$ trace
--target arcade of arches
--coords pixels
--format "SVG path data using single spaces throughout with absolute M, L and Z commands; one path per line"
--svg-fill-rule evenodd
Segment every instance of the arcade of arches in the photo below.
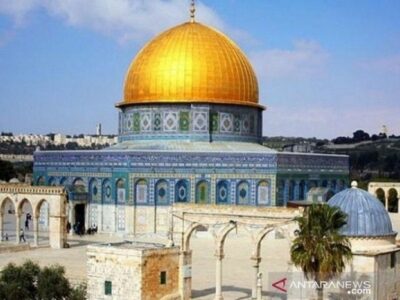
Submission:
M 30 244 L 38 246 L 42 237 L 39 235 L 46 230 L 48 233 L 48 239 L 50 247 L 57 249 L 65 247 L 66 241 L 66 211 L 67 199 L 65 191 L 63 187 L 54 187 L 32 186 L 21 184 L 5 184 L 0 186 L 0 233 L 2 242 L 14 240 L 18 244 L 25 239 Z M 33 241 L 29 240 L 28 232 L 33 233 Z
M 371 182 L 368 186 L 368 192 L 376 196 L 384 205 L 387 211 L 391 213 L 400 213 L 399 207 L 400 187 L 400 182 Z
M 247 234 L 251 237 L 253 251 L 249 255 L 249 261 L 254 271 L 253 276 L 252 299 L 261 299 L 256 295 L 261 295 L 261 287 L 258 283 L 260 262 L 262 258 L 260 253 L 262 241 L 269 234 L 275 232 L 279 232 L 291 243 L 296 225 L 293 219 L 302 214 L 302 208 L 296 209 L 273 207 L 261 207 L 239 206 L 233 207 L 209 205 L 204 205 L 200 206 L 191 204 L 187 205 L 175 204 L 172 211 L 173 216 L 171 233 L 179 234 L 176 236 L 172 236 L 172 240 L 180 238 L 181 249 L 180 264 L 180 283 L 179 281 L 181 299 L 191 299 L 191 290 L 192 280 L 191 273 L 192 251 L 190 247 L 190 241 L 193 234 L 197 230 L 202 231 L 206 230 L 214 236 L 216 267 L 215 292 L 215 299 L 219 300 L 223 299 L 222 291 L 224 246 L 227 235 L 234 230 Z

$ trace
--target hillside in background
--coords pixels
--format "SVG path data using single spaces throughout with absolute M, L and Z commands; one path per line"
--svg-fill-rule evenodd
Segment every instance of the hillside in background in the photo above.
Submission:
M 350 163 L 350 174 L 351 180 L 358 180 L 363 188 L 370 181 L 400 181 L 400 137 L 392 135 L 388 138 L 385 134 L 373 135 L 371 136 L 360 129 L 353 133 L 353 137 L 339 137 L 332 140 L 312 138 L 284 137 L 264 137 L 263 144 L 268 147 L 281 151 L 306 152 L 332 154 L 342 154 L 349 155 Z

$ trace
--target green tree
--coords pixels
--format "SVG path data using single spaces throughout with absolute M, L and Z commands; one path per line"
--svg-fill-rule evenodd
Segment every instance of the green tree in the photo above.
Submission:
M 6 266 L 1 272 L 0 277 L 0 299 L 5 300 L 38 300 L 82 300 L 86 299 L 86 285 L 80 285 L 75 288 L 71 287 L 70 283 L 65 277 L 65 272 L 64 267 L 58 265 L 41 268 L 35 263 L 31 261 L 26 261 L 23 265 L 17 266 L 11 263 Z
M 16 173 L 13 165 L 11 162 L 7 161 L 0 160 L 0 180 L 3 180 L 8 181 L 16 176 Z
M 291 260 L 295 266 L 301 268 L 306 278 L 314 280 L 317 284 L 318 299 L 323 299 L 323 288 L 322 281 L 327 281 L 335 277 L 344 271 L 346 262 L 351 261 L 352 255 L 350 245 L 348 238 L 340 234 L 339 230 L 346 224 L 347 215 L 337 207 L 331 207 L 326 204 L 313 204 L 305 210 L 303 216 L 296 218 L 299 228 L 295 233 L 297 235 L 291 247 Z
M 57 265 L 53 266 L 43 268 L 38 277 L 37 288 L 37 292 L 39 299 L 44 300 L 61 300 L 69 297 L 71 293 L 71 289 L 69 281 L 65 277 L 65 271 L 64 267 Z
M 17 266 L 11 263 L 6 266 L 2 271 L 0 277 L 0 299 L 13 300 L 17 300 L 24 299 L 28 300 L 32 299 L 36 299 L 36 287 L 37 279 L 39 275 L 40 271 L 40 267 L 36 264 L 31 261 L 26 261 L 22 266 Z

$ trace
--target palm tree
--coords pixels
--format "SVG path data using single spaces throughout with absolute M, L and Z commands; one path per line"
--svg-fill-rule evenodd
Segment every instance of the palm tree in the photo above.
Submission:
M 322 281 L 327 281 L 335 277 L 344 271 L 346 263 L 350 262 L 352 258 L 351 246 L 348 238 L 340 234 L 339 230 L 346 224 L 347 215 L 337 207 L 332 207 L 326 204 L 313 204 L 305 210 L 303 216 L 295 218 L 300 228 L 294 233 L 298 236 L 294 240 L 291 249 L 291 260 L 295 266 L 301 268 L 307 280 L 314 280 L 317 284 L 318 299 L 323 299 L 323 290 Z

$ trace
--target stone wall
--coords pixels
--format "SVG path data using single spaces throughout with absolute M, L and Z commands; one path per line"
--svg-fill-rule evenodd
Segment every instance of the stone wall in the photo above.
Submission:
M 179 256 L 179 248 L 176 247 L 166 248 L 162 245 L 157 244 L 124 242 L 105 245 L 88 246 L 87 254 L 88 300 L 115 299 L 150 300 L 163 298 L 167 296 L 172 296 L 178 294 Z M 105 282 L 107 281 L 111 283 L 110 295 L 106 295 Z M 161 272 L 165 272 L 165 283 L 161 284 L 160 280 Z

